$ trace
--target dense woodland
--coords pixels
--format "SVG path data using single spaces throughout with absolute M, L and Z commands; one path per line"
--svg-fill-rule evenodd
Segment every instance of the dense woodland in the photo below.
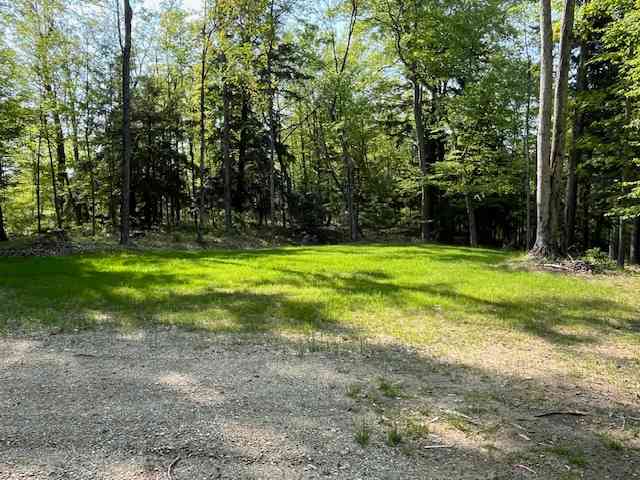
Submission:
M 540 256 L 573 255 L 599 247 L 623 264 L 640 256 L 640 4 L 637 0 L 541 1 L 493 0 L 205 0 L 185 6 L 178 0 L 155 2 L 136 0 L 0 0 L 0 240 L 55 229 L 90 235 L 116 234 L 125 245 L 135 232 L 182 230 L 202 241 L 209 232 L 277 227 L 301 233 L 333 228 L 352 241 L 388 234 L 424 240 L 529 249 Z

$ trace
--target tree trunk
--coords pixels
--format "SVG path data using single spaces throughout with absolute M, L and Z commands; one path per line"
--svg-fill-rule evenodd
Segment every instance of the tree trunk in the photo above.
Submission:
M 225 221 L 225 230 L 227 234 L 231 233 L 232 227 L 231 188 L 231 159 L 230 144 L 231 140 L 230 124 L 231 120 L 230 117 L 231 113 L 230 108 L 230 97 L 231 93 L 226 81 L 223 87 L 223 121 L 222 144 L 224 179 L 224 199 Z
M 532 247 L 533 239 L 531 211 L 532 213 L 531 196 L 531 173 L 530 142 L 530 115 L 531 111 L 532 83 L 532 76 L 531 72 L 532 66 L 532 62 L 528 52 L 528 42 L 526 46 L 527 52 L 527 101 L 525 115 L 525 127 L 524 150 L 525 172 L 525 218 L 525 240 L 526 244 L 525 248 L 528 250 Z M 527 38 L 525 27 L 525 39 Z
M 130 118 L 130 76 L 132 17 L 133 15 L 129 0 L 124 0 L 125 20 L 125 40 L 123 49 L 122 64 L 122 68 L 123 76 L 122 81 L 123 125 L 122 133 L 123 141 L 122 178 L 121 219 L 120 244 L 125 245 L 129 244 L 130 228 L 130 192 L 131 170 L 131 141 Z
M 553 42 L 551 0 L 540 0 L 541 6 L 541 14 L 540 23 L 541 39 L 540 90 L 539 113 L 537 144 L 537 194 L 536 198 L 537 210 L 537 222 L 536 241 L 531 253 L 537 256 L 555 256 L 558 248 L 553 244 L 550 206 L 551 202 L 551 174 L 549 162 L 551 151 L 551 128 L 553 77 Z
M 565 208 L 565 249 L 570 249 L 574 247 L 575 243 L 575 238 L 578 184 L 577 173 L 577 168 L 581 155 L 577 145 L 577 140 L 581 136 L 583 128 L 583 116 L 580 110 L 577 100 L 573 129 L 572 140 L 567 173 L 567 186 Z M 580 46 L 579 62 L 576 89 L 576 101 L 585 88 L 586 66 L 586 48 L 583 41 Z
M 552 105 L 551 91 L 553 83 L 553 42 L 550 0 L 541 0 L 542 9 L 541 18 L 541 46 L 540 114 L 538 142 L 538 231 L 533 253 L 539 256 L 556 256 L 562 252 L 560 183 L 564 159 L 566 122 L 565 115 L 568 87 L 568 77 L 575 6 L 575 0 L 566 0 L 562 20 L 562 33 L 560 47 L 560 58 L 553 102 L 553 130 L 550 124 Z M 550 132 L 551 140 L 549 145 Z
M 432 222 L 430 217 L 431 205 L 431 199 L 430 190 L 426 182 L 426 177 L 428 173 L 429 163 L 424 125 L 422 106 L 422 88 L 415 73 L 412 78 L 413 88 L 413 109 L 419 160 L 422 177 L 421 188 L 421 241 L 428 242 L 432 240 Z
M 204 12 L 205 17 L 202 32 L 202 45 L 199 100 L 199 136 L 200 166 L 199 170 L 200 182 L 200 188 L 198 206 L 198 221 L 196 221 L 196 230 L 198 243 L 203 241 L 203 230 L 205 222 L 205 174 L 206 164 L 205 135 L 205 86 L 207 73 L 206 66 L 206 59 L 207 55 L 209 38 L 206 30 L 207 15 L 206 0 Z
M 53 201 L 56 219 L 56 225 L 58 229 L 62 230 L 63 226 L 62 222 L 61 207 L 60 200 L 59 200 L 57 184 L 55 169 L 53 159 L 52 147 L 48 130 L 48 123 L 45 115 L 41 115 L 41 121 L 47 145 L 49 160 L 50 171 L 53 193 Z
M 561 187 L 566 148 L 566 108 L 568 96 L 568 79 L 571 60 L 572 36 L 575 7 L 575 0 L 566 0 L 562 19 L 560 47 L 560 54 L 557 77 L 555 86 L 552 146 L 550 157 L 551 183 L 551 203 L 550 207 L 551 217 L 551 227 L 552 241 L 560 254 L 566 253 L 564 247 L 566 243 L 562 241 L 564 230 L 562 226 L 563 221 L 561 195 Z
M 640 265 L 640 217 L 637 217 L 634 221 L 631 235 L 630 248 L 630 263 L 636 265 Z
M 275 168 L 276 142 L 277 138 L 275 120 L 275 89 L 273 83 L 273 71 L 272 73 L 273 52 L 275 44 L 275 33 L 276 28 L 274 15 L 275 1 L 270 0 L 270 28 L 269 43 L 266 61 L 267 61 L 267 75 L 268 101 L 269 133 L 269 142 L 270 146 L 268 179 L 269 185 L 269 200 L 270 216 L 272 224 L 275 224 Z
M 37 218 L 37 232 L 38 234 L 42 233 L 42 216 L 41 193 L 41 158 L 42 136 L 42 131 L 40 127 L 38 141 L 38 145 L 36 154 L 35 177 L 36 196 Z
M 0 242 L 3 242 L 8 241 L 8 237 L 5 228 L 4 221 L 4 217 L 2 208 L 2 204 L 0 201 Z
M 612 224 L 610 227 L 609 234 L 608 255 L 611 260 L 617 260 L 617 255 L 616 244 L 617 240 L 616 231 L 616 226 Z
M 353 160 L 349 154 L 343 132 L 342 135 L 342 150 L 345 173 L 345 196 L 347 211 L 347 217 L 349 228 L 351 241 L 357 241 L 359 238 L 359 233 L 357 213 L 355 202 L 355 166 Z
M 626 245 L 625 224 L 624 220 L 621 216 L 619 219 L 618 234 L 618 241 L 617 264 L 619 268 L 624 268 L 626 259 Z
M 471 247 L 478 247 L 478 238 L 476 216 L 475 210 L 472 204 L 471 197 L 467 194 L 465 194 L 465 201 L 468 218 L 469 236 L 469 242 Z

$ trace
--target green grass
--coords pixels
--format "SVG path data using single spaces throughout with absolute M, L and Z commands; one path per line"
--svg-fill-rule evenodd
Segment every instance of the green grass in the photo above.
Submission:
M 100 254 L 59 258 L 0 259 L 0 329 L 53 327 L 66 329 L 87 328 L 104 323 L 133 328 L 151 324 L 174 325 L 217 332 L 254 332 L 297 333 L 333 332 L 362 337 L 388 336 L 409 343 L 422 344 L 450 338 L 461 344 L 473 344 L 495 333 L 541 337 L 560 344 L 586 343 L 609 333 L 632 340 L 637 324 L 639 301 L 632 292 L 640 282 L 621 287 L 618 280 L 606 278 L 592 280 L 542 273 L 515 271 L 503 266 L 517 255 L 500 251 L 439 246 L 354 245 L 245 251 L 161 251 Z
M 568 463 L 577 467 L 584 467 L 588 464 L 586 454 L 580 449 L 576 447 L 556 446 L 547 448 L 548 452 L 553 454 L 566 460 Z

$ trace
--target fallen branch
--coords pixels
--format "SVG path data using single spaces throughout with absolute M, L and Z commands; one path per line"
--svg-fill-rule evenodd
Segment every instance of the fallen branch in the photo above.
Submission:
M 453 448 L 453 445 L 428 445 L 430 446 L 425 446 L 422 448 L 427 449 L 438 449 Z
M 173 461 L 169 466 L 167 470 L 167 474 L 168 480 L 173 480 L 173 476 L 172 474 L 173 470 L 178 463 L 181 459 L 180 457 L 176 457 Z
M 587 416 L 590 414 L 589 413 L 581 411 L 550 411 L 552 412 L 547 412 L 535 415 L 533 417 L 540 418 L 552 416 L 564 416 L 562 415 L 571 416 Z
M 517 468 L 519 468 L 527 471 L 535 475 L 537 472 L 530 468 L 525 465 L 519 464 L 514 466 Z

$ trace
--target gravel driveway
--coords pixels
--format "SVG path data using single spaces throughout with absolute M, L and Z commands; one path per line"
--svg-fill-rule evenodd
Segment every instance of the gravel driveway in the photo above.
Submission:
M 354 479 L 449 479 L 532 478 L 535 472 L 565 468 L 550 457 L 533 465 L 531 457 L 515 458 L 513 453 L 528 450 L 520 444 L 534 435 L 519 425 L 502 430 L 501 437 L 493 439 L 494 445 L 508 445 L 501 454 L 487 446 L 486 434 L 452 427 L 461 386 L 483 381 L 471 372 L 445 372 L 432 363 L 417 364 L 415 356 L 391 349 L 375 354 L 355 342 L 345 346 L 262 338 L 247 339 L 176 331 L 151 331 L 129 334 L 102 332 L 0 338 L 0 479 L 310 479 L 327 478 Z M 401 446 L 388 446 L 385 433 L 392 414 L 404 421 L 418 414 L 429 426 L 411 422 L 413 437 L 406 433 Z M 355 432 L 364 422 L 372 437 L 364 448 L 355 441 Z M 403 388 L 384 396 L 375 385 L 384 378 Z M 573 418 L 554 423 L 562 432 L 576 428 Z M 460 420 L 473 429 L 479 424 L 474 417 L 460 413 Z M 416 393 L 440 400 L 428 407 Z M 622 460 L 618 468 L 636 468 Z M 566 478 L 542 475 L 538 478 Z

